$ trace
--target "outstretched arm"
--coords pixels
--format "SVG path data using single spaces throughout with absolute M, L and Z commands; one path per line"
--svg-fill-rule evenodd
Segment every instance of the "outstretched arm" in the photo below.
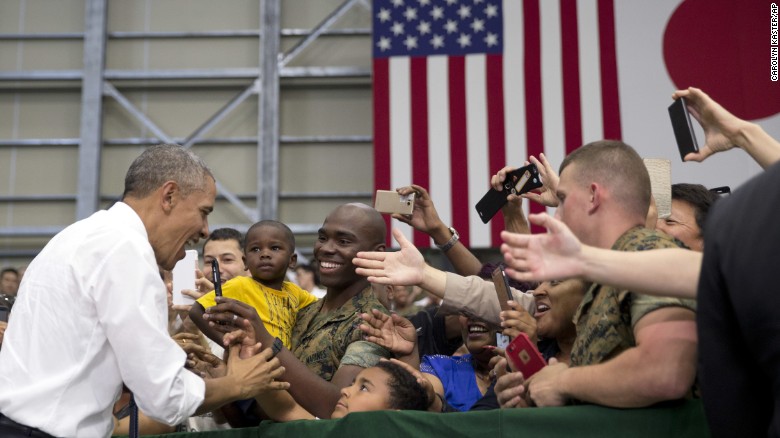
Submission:
M 507 274 L 520 281 L 539 281 L 578 277 L 594 282 L 650 295 L 695 298 L 702 257 L 701 253 L 680 249 L 661 249 L 638 252 L 623 252 L 596 248 L 581 244 L 564 223 L 544 214 L 530 216 L 531 222 L 546 227 L 549 232 L 545 234 L 525 235 L 502 232 L 504 243 L 501 249 L 508 267 Z
M 697 152 L 691 153 L 685 156 L 686 161 L 702 161 L 711 155 L 737 147 L 745 150 L 763 169 L 780 160 L 780 143 L 769 135 L 758 125 L 738 118 L 729 112 L 698 88 L 691 87 L 687 89 L 674 91 L 672 98 L 685 97 L 689 111 L 701 125 L 705 133 L 705 145 Z
M 405 195 L 416 193 L 414 208 L 411 217 L 393 213 L 392 217 L 411 226 L 415 229 L 429 235 L 437 245 L 445 245 L 453 236 L 449 228 L 439 217 L 433 202 L 427 190 L 421 186 L 415 184 L 397 189 L 398 194 Z M 474 254 L 458 240 L 452 247 L 443 252 L 459 275 L 476 275 L 481 270 L 482 264 Z

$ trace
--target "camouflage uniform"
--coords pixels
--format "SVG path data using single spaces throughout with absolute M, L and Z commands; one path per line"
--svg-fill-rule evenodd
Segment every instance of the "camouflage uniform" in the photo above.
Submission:
M 636 345 L 633 328 L 637 321 L 648 313 L 663 307 L 684 307 L 695 311 L 695 301 L 672 298 L 654 297 L 625 290 L 619 290 L 613 287 L 593 284 L 584 297 L 574 317 L 577 333 L 571 354 L 571 366 L 581 366 L 601 363 Z M 677 247 L 674 239 L 656 231 L 641 227 L 636 227 L 629 230 L 620 237 L 613 246 L 612 250 L 629 251 L 640 251 L 661 248 L 673 248 Z
M 311 370 L 329 382 L 337 370 L 342 365 L 356 365 L 364 368 L 374 366 L 381 357 L 391 358 L 391 352 L 373 343 L 363 340 L 364 334 L 358 327 L 362 320 L 358 314 L 370 312 L 370 308 L 376 308 L 387 314 L 386 308 L 378 301 L 370 287 L 358 294 L 339 308 L 325 313 L 320 312 L 325 299 L 318 301 L 301 310 L 298 314 L 292 335 L 293 354 Z

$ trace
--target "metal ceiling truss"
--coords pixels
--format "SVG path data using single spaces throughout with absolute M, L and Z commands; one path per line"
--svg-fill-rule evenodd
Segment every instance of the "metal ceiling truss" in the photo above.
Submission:
M 357 4 L 371 11 L 368 0 L 346 0 L 312 29 L 280 29 L 281 0 L 259 0 L 261 30 L 196 31 L 192 32 L 106 32 L 107 0 L 86 0 L 84 32 L 67 32 L 30 34 L 0 33 L 0 40 L 84 40 L 83 70 L 37 70 L 0 72 L 0 84 L 14 82 L 8 87 L 19 89 L 21 84 L 42 81 L 81 82 L 81 110 L 80 139 L 0 139 L 0 147 L 79 147 L 78 186 L 76 195 L 44 194 L 0 196 L 0 202 L 71 202 L 75 200 L 77 218 L 84 218 L 98 209 L 101 198 L 99 191 L 100 159 L 102 146 L 115 145 L 152 145 L 160 142 L 177 143 L 189 148 L 196 144 L 257 144 L 257 193 L 236 195 L 217 180 L 219 197 L 227 200 L 247 218 L 247 224 L 219 224 L 241 229 L 261 219 L 278 218 L 278 199 L 354 198 L 371 197 L 371 192 L 330 192 L 280 193 L 278 185 L 279 145 L 285 143 L 364 143 L 373 141 L 370 136 L 281 136 L 279 130 L 279 106 L 280 78 L 370 78 L 370 69 L 357 67 L 294 67 L 288 66 L 318 38 L 330 36 L 367 36 L 371 29 L 330 29 L 334 24 Z M 127 70 L 105 69 L 106 39 L 236 38 L 237 37 L 260 38 L 260 65 L 256 68 L 149 70 Z M 165 80 L 252 80 L 249 84 L 185 138 L 169 136 L 113 85 L 112 81 Z M 207 133 L 241 104 L 255 94 L 258 98 L 258 137 L 206 138 Z M 149 130 L 155 138 L 102 139 L 102 109 L 104 96 L 112 98 L 136 121 Z M 59 226 L 14 226 L 0 228 L 0 237 L 39 237 L 52 236 L 64 228 Z M 289 224 L 294 233 L 315 233 L 321 224 Z M 280 53 L 281 36 L 301 36 L 301 40 L 284 53 Z M 2 256 L 30 256 L 30 250 L 2 251 Z M 250 208 L 242 199 L 257 200 L 257 208 Z

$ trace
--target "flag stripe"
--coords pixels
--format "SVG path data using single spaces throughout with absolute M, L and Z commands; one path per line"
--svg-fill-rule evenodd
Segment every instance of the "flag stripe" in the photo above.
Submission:
M 490 227 L 482 222 L 476 214 L 470 214 L 475 211 L 474 206 L 485 193 L 487 185 L 485 181 L 489 170 L 488 155 L 488 137 L 486 84 L 487 80 L 485 63 L 486 55 L 482 54 L 473 54 L 465 57 L 467 129 L 467 159 L 466 163 L 469 177 L 469 190 L 466 208 L 468 213 L 470 226 L 469 237 L 471 243 L 480 246 L 486 246 L 490 244 Z
M 412 163 L 411 130 L 411 102 L 410 89 L 411 85 L 410 70 L 410 59 L 406 57 L 393 57 L 390 62 L 390 86 L 393 91 L 390 95 L 390 107 L 391 119 L 390 123 L 392 151 L 390 162 L 391 184 L 384 189 L 389 189 L 408 184 L 412 178 L 411 161 Z M 413 241 L 411 227 L 399 227 L 409 241 Z
M 465 58 L 461 56 L 451 56 L 448 60 L 448 82 L 450 101 L 449 111 L 450 117 L 450 124 L 451 178 L 450 182 L 452 189 L 451 199 L 452 211 L 452 226 L 462 234 L 461 241 L 466 246 L 470 246 L 470 227 L 469 223 L 470 209 L 468 203 L 469 186 L 467 147 L 466 95 L 465 90 Z
M 390 146 L 391 142 L 390 121 L 390 112 L 389 60 L 385 58 L 374 58 L 373 65 L 374 133 L 374 190 L 390 187 L 390 157 L 391 153 Z M 389 230 L 390 218 L 386 216 L 384 218 Z M 388 232 L 386 244 L 390 244 L 391 237 Z
M 563 109 L 565 133 L 565 149 L 567 154 L 582 145 L 581 111 L 579 65 L 579 44 L 578 37 L 577 0 L 560 0 L 561 47 L 561 64 L 563 83 Z
M 488 176 L 484 185 L 486 192 L 489 188 L 489 177 L 506 165 L 506 148 L 504 124 L 504 100 L 503 77 L 503 57 L 499 55 L 486 55 L 487 95 L 487 112 L 489 161 Z M 496 215 L 490 223 L 491 246 L 500 246 L 500 233 L 504 228 L 503 215 Z
M 526 120 L 526 140 L 527 154 L 537 157 L 544 151 L 544 137 L 541 58 L 540 13 L 539 0 L 523 0 L 524 56 L 525 98 Z M 543 206 L 532 202 L 529 207 L 531 213 L 538 213 L 546 210 Z M 543 232 L 543 228 L 532 224 L 531 230 L 535 233 Z
M 582 143 L 604 139 L 601 94 L 601 79 L 598 28 L 598 15 L 597 0 L 578 0 L 578 6 L 577 10 L 578 22 L 580 80 L 582 132 Z
M 452 225 L 452 196 L 450 160 L 450 135 L 449 112 L 444 110 L 450 106 L 448 79 L 448 64 L 446 56 L 430 56 L 428 60 L 428 85 L 427 89 L 429 102 L 434 102 L 440 109 L 429 113 L 430 175 L 430 186 L 426 187 L 434 201 L 439 216 L 445 224 Z
M 427 59 L 423 57 L 412 57 L 410 64 L 410 70 L 411 84 L 410 88 L 412 139 L 412 182 L 422 186 L 428 188 L 430 183 L 429 175 L 428 112 L 427 73 Z M 413 234 L 413 243 L 419 247 L 429 247 L 430 239 L 426 233 L 415 230 Z
M 619 99 L 615 31 L 614 5 L 613 0 L 598 0 L 599 45 L 600 55 L 603 123 L 604 139 L 622 139 L 622 132 Z

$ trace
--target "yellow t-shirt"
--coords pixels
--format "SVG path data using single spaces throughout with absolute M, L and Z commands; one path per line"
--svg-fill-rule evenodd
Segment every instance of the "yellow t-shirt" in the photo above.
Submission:
M 255 308 L 260 318 L 271 335 L 280 338 L 286 348 L 290 349 L 290 338 L 299 311 L 317 300 L 314 295 L 287 281 L 283 282 L 282 291 L 277 290 L 267 287 L 250 277 L 233 277 L 222 285 L 223 296 L 241 301 Z M 211 291 L 197 300 L 205 309 L 215 305 L 215 292 Z

